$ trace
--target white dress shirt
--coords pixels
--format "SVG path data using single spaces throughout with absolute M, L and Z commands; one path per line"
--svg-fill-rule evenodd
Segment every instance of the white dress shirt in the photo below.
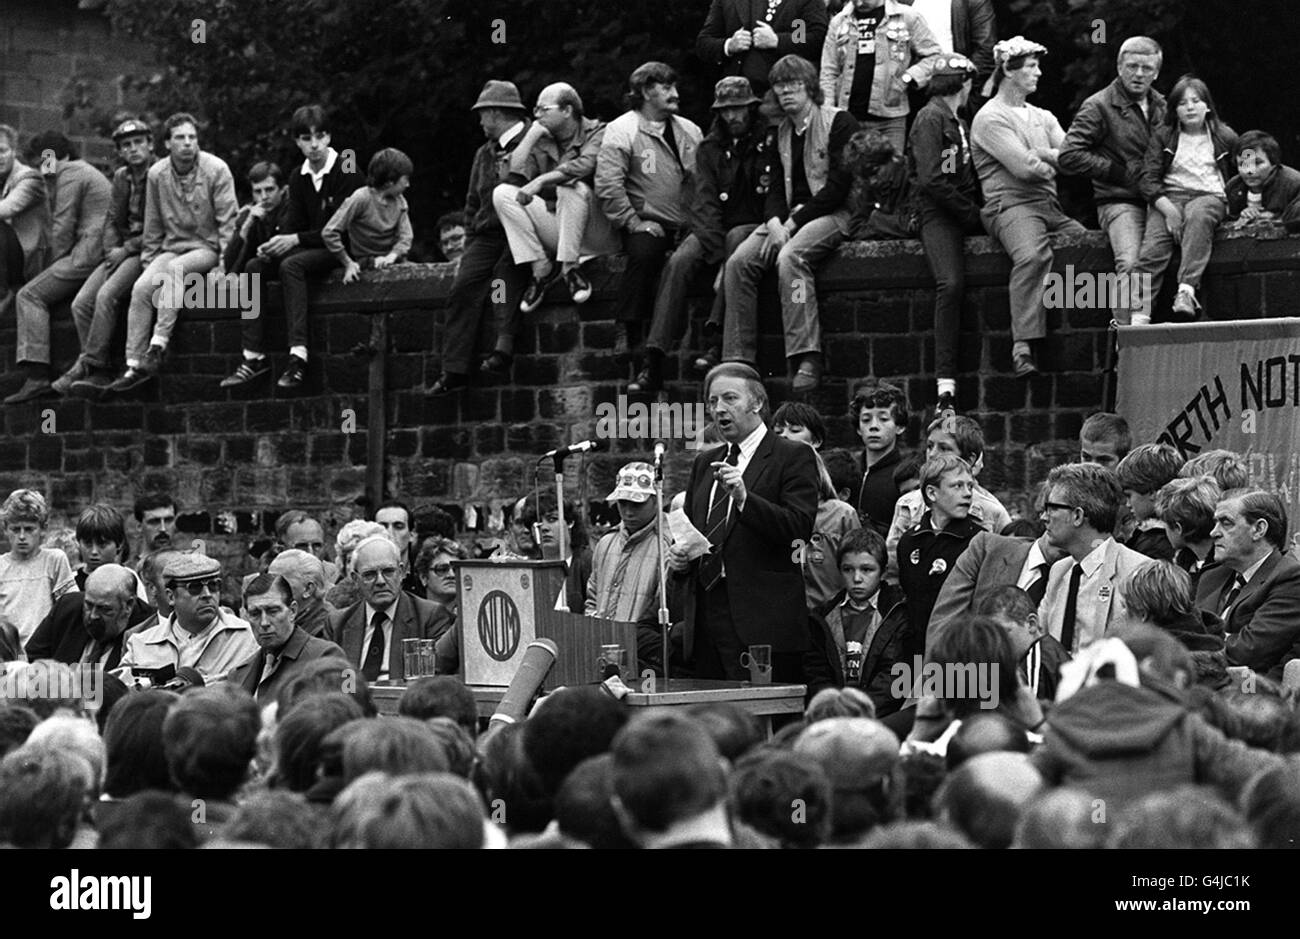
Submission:
M 320 171 L 316 172 L 312 170 L 309 161 L 304 160 L 300 172 L 310 177 L 315 190 L 319 192 L 325 177 L 332 169 L 338 157 L 338 152 L 331 147 L 327 151 L 326 159 Z
M 1026 557 L 1017 581 L 1017 586 L 1021 589 L 1026 591 L 1040 578 L 1040 573 L 1037 569 L 1039 565 L 1048 564 L 1048 570 L 1041 572 L 1041 577 L 1045 580 L 1050 575 L 1050 564 L 1043 555 L 1039 541 L 1035 539 Z

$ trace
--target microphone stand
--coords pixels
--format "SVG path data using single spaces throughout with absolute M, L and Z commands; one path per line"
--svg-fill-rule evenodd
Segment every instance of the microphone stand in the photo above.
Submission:
M 568 538 L 563 491 L 564 481 L 564 460 L 567 454 L 558 454 L 553 458 L 554 468 L 558 519 L 558 534 L 559 556 L 562 561 L 566 561 L 568 557 Z
M 657 454 L 654 466 L 655 495 L 657 504 L 656 521 L 656 529 L 659 583 L 660 593 L 659 597 L 658 620 L 661 629 L 662 641 L 662 662 L 664 689 L 667 692 L 670 679 L 670 640 L 671 624 L 667 596 L 666 560 L 664 551 L 663 528 L 664 517 L 663 510 L 663 478 L 662 455 Z

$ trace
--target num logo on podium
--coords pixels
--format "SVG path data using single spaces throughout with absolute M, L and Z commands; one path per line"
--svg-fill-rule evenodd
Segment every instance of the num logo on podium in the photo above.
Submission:
M 503 662 L 510 660 L 518 649 L 521 635 L 521 623 L 519 611 L 513 599 L 503 591 L 493 589 L 484 598 L 478 610 L 478 633 L 483 648 L 492 659 Z

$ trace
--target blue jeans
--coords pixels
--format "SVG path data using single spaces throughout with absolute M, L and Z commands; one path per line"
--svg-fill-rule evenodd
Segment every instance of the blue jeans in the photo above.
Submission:
M 1178 281 L 1199 290 L 1201 279 L 1212 252 L 1214 231 L 1226 215 L 1227 207 L 1223 198 L 1212 194 L 1183 192 L 1168 192 L 1163 193 L 1181 209 L 1184 221 L 1181 239 L 1181 258 L 1178 269 Z M 1174 252 L 1174 240 L 1167 227 L 1164 215 L 1153 207 L 1148 213 L 1137 270 L 1151 275 L 1151 298 L 1158 296 L 1163 278 Z
M 1147 206 L 1119 202 L 1100 205 L 1097 209 L 1100 226 L 1107 236 L 1113 252 L 1116 273 L 1124 277 L 1136 271 L 1148 215 Z M 1116 320 L 1122 325 L 1129 324 L 1130 310 L 1115 308 L 1112 312 Z
M 17 337 L 15 361 L 49 365 L 50 360 L 50 333 L 51 305 L 76 294 L 79 288 L 94 269 L 73 262 L 71 257 L 66 256 L 56 261 L 29 281 L 19 291 L 16 299 Z
M 140 255 L 126 257 L 111 273 L 101 262 L 84 283 L 72 303 L 72 313 L 80 341 L 83 359 L 88 365 L 99 368 L 108 368 L 111 358 L 111 343 L 121 303 L 128 295 L 143 269 Z

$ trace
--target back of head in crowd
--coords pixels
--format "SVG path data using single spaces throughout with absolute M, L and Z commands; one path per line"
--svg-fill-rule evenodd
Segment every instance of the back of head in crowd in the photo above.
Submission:
M 277 696 L 277 713 L 282 718 L 289 712 L 297 701 L 311 694 L 337 692 L 342 690 L 355 700 L 365 717 L 374 717 L 378 712 L 369 693 L 368 684 L 359 671 L 351 666 L 346 659 L 327 656 L 310 662 L 290 681 L 283 687 Z
M 68 846 L 76 833 L 87 794 L 88 768 L 80 757 L 53 748 L 29 744 L 15 750 L 0 760 L 0 845 L 22 848 L 63 848 Z
M 847 686 L 842 688 L 825 688 L 818 692 L 812 699 L 805 710 L 805 723 L 811 725 L 819 721 L 839 717 L 857 717 L 874 719 L 876 715 L 875 706 L 870 696 L 857 687 Z
M 28 707 L 15 703 L 0 700 L 0 758 L 20 747 L 25 743 L 32 730 L 40 723 L 40 717 Z
M 1179 478 L 1166 483 L 1155 495 L 1154 506 L 1156 515 L 1166 526 L 1172 544 L 1179 548 L 1189 543 L 1204 543 L 1210 540 L 1214 524 L 1214 511 L 1217 504 L 1222 498 L 1223 491 L 1213 477 L 1208 475 L 1199 475 L 1188 478 Z
M 1096 463 L 1114 470 L 1131 448 L 1131 436 L 1127 421 L 1116 413 L 1098 412 L 1091 415 L 1084 421 L 1080 433 L 1080 459 L 1084 462 Z
M 1115 822 L 1107 846 L 1111 848 L 1148 849 L 1239 849 L 1256 847 L 1256 838 L 1244 819 L 1212 791 L 1194 786 L 1184 786 L 1173 790 L 1155 792 L 1129 805 Z
M 1131 617 L 1163 628 L 1167 628 L 1191 616 L 1195 608 L 1191 578 L 1185 571 L 1169 561 L 1153 561 L 1142 565 L 1132 572 L 1120 586 L 1120 591 L 1125 600 Z
M 950 772 L 956 769 L 970 759 L 981 754 L 995 752 L 1007 752 L 1028 753 L 1031 746 L 1025 730 L 1000 714 L 993 713 L 974 714 L 963 722 L 949 742 L 946 755 L 947 767 Z
M 674 825 L 722 806 L 726 797 L 726 776 L 722 758 L 709 734 L 690 718 L 670 712 L 643 716 L 625 726 L 613 740 L 615 805 L 624 828 L 635 841 L 644 836 L 664 833 Z
M 1230 490 L 1246 488 L 1250 485 L 1249 471 L 1245 463 L 1239 455 L 1232 451 L 1220 449 L 1203 452 L 1185 462 L 1179 474 L 1183 478 L 1192 478 L 1208 476 L 1214 479 L 1221 491 L 1226 492 Z
M 436 772 L 392 777 L 377 772 L 363 775 L 342 792 L 333 805 L 334 824 L 330 846 L 338 848 L 391 849 L 475 849 L 483 847 L 485 836 L 483 807 L 478 795 L 465 781 L 449 774 Z
M 935 798 L 941 819 L 952 825 L 980 848 L 1005 848 L 1011 844 L 1022 809 L 1038 795 L 1043 785 L 1042 778 L 1024 753 L 992 752 L 972 757 L 947 777 Z
M 1300 765 L 1292 762 L 1287 765 L 1262 772 L 1253 778 L 1241 796 L 1241 805 L 1246 818 L 1253 827 L 1261 848 L 1300 848 Z
M 782 848 L 813 848 L 819 846 L 829 835 L 832 820 L 831 807 L 832 794 L 829 780 L 821 765 L 810 756 L 775 750 L 759 750 L 744 757 L 736 763 L 730 779 L 730 804 L 736 818 L 763 834 L 774 839 Z
M 1014 846 L 1018 848 L 1039 849 L 1085 849 L 1102 847 L 1108 832 L 1107 819 L 1104 803 L 1081 790 L 1062 787 L 1045 792 L 1023 809 L 1016 831 Z
M 955 621 L 942 631 L 934 642 L 930 660 L 943 674 L 961 677 L 961 681 L 947 681 L 943 683 L 948 696 L 940 699 L 945 709 L 952 717 L 960 719 L 980 712 L 994 710 L 1004 705 L 1010 707 L 1015 700 L 1019 689 L 1016 657 L 1006 630 L 995 620 L 986 616 L 966 616 Z
M 265 790 L 253 794 L 241 801 L 235 812 L 222 828 L 220 834 L 221 840 L 282 849 L 309 849 L 322 847 L 324 839 L 319 813 L 302 795 L 279 790 Z
M 583 761 L 565 779 L 554 799 L 554 818 L 563 836 L 583 843 L 594 849 L 623 849 L 636 847 L 624 831 L 612 804 L 613 788 L 613 755 L 606 753 Z
M 465 729 L 473 738 L 477 733 L 478 718 L 476 702 L 472 691 L 457 676 L 443 675 L 420 678 L 408 683 L 399 700 L 398 711 L 400 715 L 422 720 L 438 717 L 450 718 Z
M 553 794 L 573 768 L 589 757 L 605 752 L 628 719 L 625 706 L 599 687 L 567 688 L 547 696 L 543 704 L 524 724 L 523 744 L 526 757 L 538 774 L 547 792 Z
M 295 792 L 304 792 L 312 787 L 320 776 L 325 740 L 333 731 L 363 716 L 360 707 L 351 696 L 336 692 L 310 694 L 296 701 L 289 713 L 279 713 L 275 730 L 275 783 Z
M 1121 487 L 1128 494 L 1149 497 L 1178 476 L 1183 463 L 1182 457 L 1175 448 L 1167 444 L 1143 444 L 1134 448 L 1122 458 L 1115 470 Z M 1152 515 L 1154 511 L 1148 511 L 1142 516 L 1134 506 L 1134 511 L 1140 518 Z
M 804 729 L 794 743 L 794 752 L 817 761 L 823 768 L 832 788 L 832 823 L 830 839 L 835 844 L 852 844 L 878 825 L 887 824 L 899 815 L 902 795 L 901 779 L 898 769 L 899 739 L 889 728 L 877 721 L 864 718 L 839 717 L 822 720 Z
M 358 719 L 331 733 L 342 743 L 343 782 L 349 783 L 367 773 L 376 771 L 396 775 L 423 773 L 445 773 L 450 769 L 445 753 L 426 724 L 411 718 L 393 717 L 382 720 Z
M 123 800 L 115 809 L 100 820 L 98 826 L 99 848 L 132 850 L 145 849 L 191 849 L 198 847 L 199 837 L 198 830 L 191 820 L 193 809 L 190 801 L 169 791 L 141 790 Z
M 163 746 L 171 777 L 182 792 L 196 798 L 230 801 L 247 777 L 256 749 L 256 740 L 261 727 L 260 713 L 254 699 L 241 689 L 223 684 L 189 691 L 171 706 L 162 724 Z
M 723 757 L 733 764 L 762 741 L 762 731 L 753 715 L 732 702 L 713 702 L 691 705 L 685 709 L 685 713 L 702 726 L 711 737 Z

